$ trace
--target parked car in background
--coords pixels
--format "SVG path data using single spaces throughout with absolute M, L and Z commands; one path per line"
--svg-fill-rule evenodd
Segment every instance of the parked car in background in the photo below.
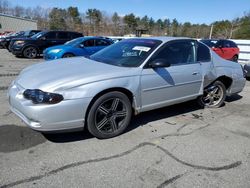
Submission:
M 44 59 L 47 60 L 51 60 L 60 58 L 64 58 L 78 56 L 83 56 L 88 57 L 93 54 L 102 49 L 114 43 L 111 39 L 110 39 L 102 37 L 93 37 L 87 36 L 89 37 L 83 37 L 77 38 L 67 42 L 63 45 L 56 46 L 50 47 L 44 50 L 43 55 L 44 53 Z
M 12 46 L 14 43 L 14 42 L 23 38 L 27 38 L 31 37 L 36 34 L 42 31 L 40 30 L 26 30 L 28 31 L 24 31 L 23 34 L 24 35 L 13 37 L 10 41 L 8 46 L 8 50 L 11 51 Z
M 9 50 L 10 50 L 11 45 L 10 45 L 12 40 L 22 38 L 26 38 L 30 37 L 39 32 L 41 31 L 39 30 L 29 30 L 25 31 L 21 31 L 16 33 L 14 33 L 8 36 L 3 39 L 1 39 L 1 45 L 5 48 Z
M 81 33 L 68 31 L 43 31 L 36 34 L 29 38 L 15 40 L 11 48 L 12 53 L 17 56 L 22 56 L 28 58 L 34 58 L 41 54 L 43 54 L 43 52 L 46 48 L 57 45 L 63 44 L 66 42 L 76 38 L 84 36 Z
M 250 64 L 245 64 L 244 67 L 246 79 L 250 81 Z
M 239 53 L 239 49 L 236 43 L 230 40 L 222 39 L 216 40 L 218 39 L 204 39 L 200 41 L 202 42 L 211 48 L 215 52 L 220 56 L 225 59 L 230 60 L 236 62 L 238 61 Z
M 0 46 L 3 48 L 7 48 L 12 38 L 16 37 L 20 37 L 23 36 L 24 32 L 25 31 L 22 31 L 18 32 L 10 33 L 6 35 L 1 38 L 0 39 Z
M 6 37 L 6 36 L 15 32 L 11 31 L 5 31 L 1 33 L 0 34 L 0 38 Z
M 10 86 L 8 92 L 11 110 L 33 129 L 44 132 L 49 131 L 60 131 L 72 129 L 81 129 L 85 126 L 97 138 L 110 138 L 123 133 L 129 124 L 133 113 L 138 113 L 190 100 L 197 99 L 202 107 L 220 107 L 224 102 L 226 96 L 241 92 L 244 88 L 245 82 L 241 65 L 221 58 L 205 45 L 193 39 L 181 38 L 153 37 L 155 38 L 136 38 L 123 40 L 107 47 L 92 55 L 89 59 L 76 57 L 69 60 L 63 59 L 37 64 L 24 69 Z

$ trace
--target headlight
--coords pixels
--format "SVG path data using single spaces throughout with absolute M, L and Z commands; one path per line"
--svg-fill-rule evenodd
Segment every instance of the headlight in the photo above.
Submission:
M 49 53 L 58 53 L 62 50 L 60 49 L 52 49 L 54 50 L 50 50 Z
M 25 42 L 23 41 L 15 41 L 14 45 L 20 46 L 24 45 Z
M 31 100 L 32 100 L 33 103 L 37 104 L 42 103 L 51 104 L 55 104 L 60 102 L 64 99 L 62 95 L 54 93 L 52 93 L 44 92 L 38 89 L 28 89 L 24 91 L 23 95 L 26 99 Z

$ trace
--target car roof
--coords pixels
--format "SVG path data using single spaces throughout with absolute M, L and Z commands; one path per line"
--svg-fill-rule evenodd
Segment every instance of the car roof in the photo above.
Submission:
M 99 36 L 86 36 L 82 37 L 78 37 L 78 39 L 82 39 L 86 40 L 91 39 L 98 39 L 111 40 L 110 38 Z
M 159 40 L 165 43 L 166 42 L 174 40 L 197 40 L 195 39 L 194 39 L 186 37 L 167 37 L 163 36 L 161 37 L 139 37 L 127 38 L 127 40 L 132 39 L 143 39 L 141 40 L 145 39 L 158 40 Z

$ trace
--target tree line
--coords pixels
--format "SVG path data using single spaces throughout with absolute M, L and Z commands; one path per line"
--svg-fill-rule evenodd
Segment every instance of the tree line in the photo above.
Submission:
M 209 38 L 211 29 L 212 26 L 212 38 L 219 38 L 250 39 L 250 11 L 245 13 L 244 16 L 230 20 L 215 21 L 211 24 L 195 24 L 188 22 L 182 23 L 175 19 L 158 19 L 156 20 L 147 15 L 139 17 L 132 13 L 122 16 L 120 16 L 117 12 L 109 13 L 96 9 L 87 9 L 86 12 L 79 12 L 78 7 L 69 7 L 65 9 L 61 8 L 45 8 L 39 7 L 31 8 L 27 8 L 20 6 L 12 6 L 8 0 L 0 0 L 0 13 L 2 13 L 25 18 L 37 20 L 39 29 L 64 30 L 72 30 L 80 32 L 86 35 L 122 36 L 129 34 L 134 34 L 136 30 L 142 30 L 147 34 L 157 36 L 180 36 L 196 38 Z

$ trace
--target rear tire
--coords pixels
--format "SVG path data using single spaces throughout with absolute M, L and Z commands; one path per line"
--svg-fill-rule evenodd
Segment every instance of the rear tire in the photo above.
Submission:
M 230 59 L 234 62 L 238 62 L 238 56 L 236 55 L 232 57 L 234 58 Z
M 120 92 L 114 91 L 115 92 L 110 92 L 103 95 L 96 100 L 91 107 L 87 118 L 87 127 L 90 133 L 94 136 L 101 139 L 105 139 L 114 137 L 119 135 L 125 131 L 130 122 L 132 114 L 132 110 L 131 103 L 127 96 L 124 94 Z
M 221 107 L 225 100 L 226 96 L 226 88 L 224 84 L 220 81 L 215 81 L 215 82 L 211 84 L 207 87 L 204 90 L 204 94 L 198 98 L 198 104 L 202 107 L 213 108 L 217 108 Z

